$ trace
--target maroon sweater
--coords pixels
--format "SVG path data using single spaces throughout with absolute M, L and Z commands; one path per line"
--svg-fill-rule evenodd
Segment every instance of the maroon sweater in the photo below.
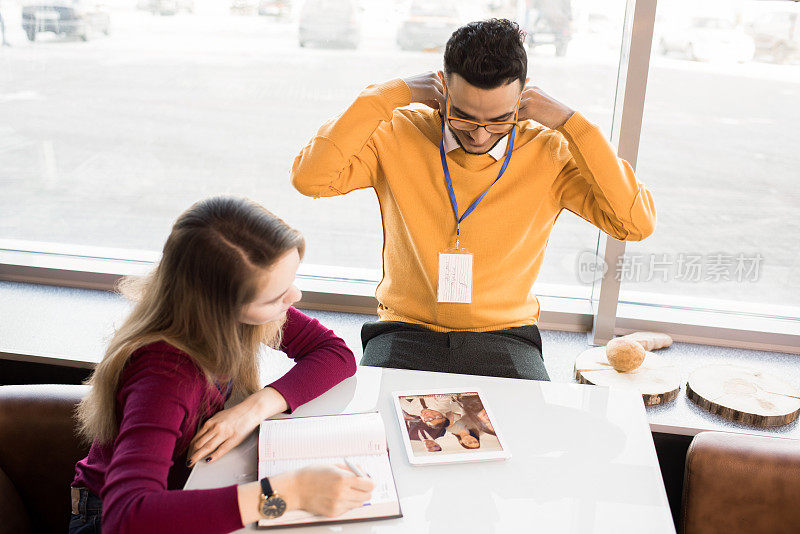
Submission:
M 236 486 L 202 490 L 181 490 L 189 474 L 186 464 L 188 445 L 205 420 L 224 408 L 227 385 L 209 386 L 201 371 L 189 355 L 164 342 L 158 342 L 139 349 L 130 358 L 121 376 L 117 397 L 116 412 L 120 424 L 118 436 L 110 445 L 93 444 L 87 457 L 78 462 L 72 486 L 85 487 L 102 498 L 102 528 L 104 532 L 123 533 L 223 533 L 242 528 Z M 284 329 L 282 349 L 297 362 L 285 375 L 270 385 L 284 396 L 291 411 L 356 373 L 355 357 L 343 340 L 315 320 L 290 307 Z

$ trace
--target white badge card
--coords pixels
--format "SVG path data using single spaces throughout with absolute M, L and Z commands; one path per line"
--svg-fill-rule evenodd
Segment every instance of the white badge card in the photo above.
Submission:
M 473 254 L 466 252 L 439 252 L 438 302 L 459 303 L 471 303 L 472 287 Z

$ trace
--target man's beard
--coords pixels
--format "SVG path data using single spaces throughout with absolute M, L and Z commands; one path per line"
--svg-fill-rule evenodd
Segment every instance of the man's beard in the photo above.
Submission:
M 494 143 L 487 149 L 481 152 L 471 152 L 465 147 L 460 139 L 451 126 L 448 123 L 447 126 L 455 139 L 460 148 L 462 148 L 466 153 L 476 155 L 480 155 L 485 154 L 489 152 L 501 141 L 505 138 L 505 135 L 502 136 Z

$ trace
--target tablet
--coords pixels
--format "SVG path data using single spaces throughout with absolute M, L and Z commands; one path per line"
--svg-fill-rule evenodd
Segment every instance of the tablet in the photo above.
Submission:
M 392 393 L 398 422 L 409 462 L 413 465 L 421 465 L 507 459 L 511 456 L 493 413 L 487 403 L 486 396 L 477 389 L 450 390 L 445 389 L 401 391 Z

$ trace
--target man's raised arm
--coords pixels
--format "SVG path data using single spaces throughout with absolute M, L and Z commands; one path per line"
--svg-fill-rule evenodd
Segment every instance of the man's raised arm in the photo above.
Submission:
M 391 129 L 391 119 L 395 109 L 416 102 L 441 109 L 444 104 L 443 89 L 440 74 L 433 72 L 402 79 L 397 79 L 367 87 L 344 113 L 325 123 L 295 159 L 291 172 L 292 185 L 304 195 L 318 197 L 344 194 L 354 190 L 373 186 L 380 169 L 380 163 L 373 136 L 381 126 Z
M 598 128 L 585 119 L 580 113 L 576 113 L 556 130 L 563 134 L 563 138 L 555 137 L 550 147 L 554 163 L 559 173 L 552 190 L 554 197 L 559 204 L 619 240 L 640 241 L 653 233 L 656 223 L 656 211 L 651 193 L 637 180 L 629 163 L 617 156 L 613 148 Z
M 291 172 L 292 185 L 302 194 L 315 197 L 333 196 L 373 186 L 379 167 L 378 157 L 372 138 L 375 131 L 385 122 L 391 121 L 394 109 L 409 104 L 411 100 L 411 92 L 402 78 L 370 86 L 363 91 L 344 113 L 325 123 L 294 160 Z
M 616 152 L 597 126 L 589 122 L 585 117 L 534 86 L 526 88 L 522 94 L 520 106 L 520 118 L 533 120 L 553 130 L 560 132 L 561 136 L 551 135 L 548 146 L 555 169 L 558 174 L 551 191 L 557 203 L 617 239 L 639 241 L 653 233 L 656 222 L 656 212 L 651 193 L 637 180 L 629 163 L 617 157 Z

